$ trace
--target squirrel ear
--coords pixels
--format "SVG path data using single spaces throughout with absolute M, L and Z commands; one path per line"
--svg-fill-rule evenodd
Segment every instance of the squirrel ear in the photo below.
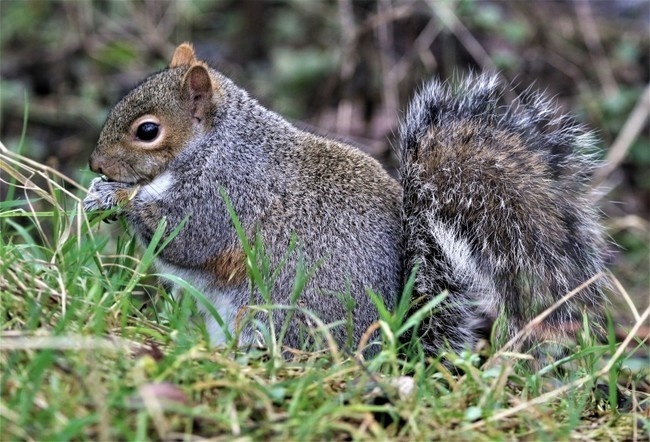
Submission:
M 191 65 L 196 62 L 195 52 L 190 42 L 185 42 L 180 45 L 176 48 L 171 60 L 169 67 L 173 68 L 184 65 Z
M 212 103 L 213 89 L 212 80 L 205 66 L 201 64 L 197 64 L 192 66 L 185 76 L 183 82 L 183 89 L 190 101 L 193 117 L 200 122 L 203 120 Z

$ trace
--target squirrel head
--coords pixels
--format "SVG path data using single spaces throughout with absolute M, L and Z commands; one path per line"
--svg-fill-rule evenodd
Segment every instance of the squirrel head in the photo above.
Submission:
M 170 162 L 194 139 L 211 130 L 217 105 L 222 93 L 216 75 L 204 62 L 197 60 L 192 45 L 184 43 L 176 48 L 168 68 L 147 78 L 117 103 L 108 116 L 100 135 L 98 143 L 89 160 L 90 170 L 106 176 L 109 180 L 135 184 L 149 182 L 165 170 Z

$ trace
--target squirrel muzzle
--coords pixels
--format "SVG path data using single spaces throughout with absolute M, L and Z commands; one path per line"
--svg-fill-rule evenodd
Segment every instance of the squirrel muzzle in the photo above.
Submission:
M 120 164 L 115 160 L 97 154 L 97 150 L 94 150 L 89 159 L 89 167 L 91 171 L 104 176 L 110 181 L 125 182 L 130 182 L 135 180 L 125 179 L 124 174 L 120 172 Z

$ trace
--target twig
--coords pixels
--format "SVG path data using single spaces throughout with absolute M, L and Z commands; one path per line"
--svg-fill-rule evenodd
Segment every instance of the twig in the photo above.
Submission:
M 614 284 L 614 285 L 627 304 L 636 321 L 640 319 L 639 313 L 635 305 L 629 295 L 620 282 L 610 271 L 609 273 L 609 278 Z
M 355 39 L 359 39 L 364 34 L 371 31 L 380 26 L 386 23 L 400 20 L 411 15 L 416 9 L 410 4 L 405 5 L 396 6 L 386 11 L 383 11 L 369 18 L 359 27 L 355 34 Z
M 466 49 L 473 58 L 480 64 L 483 69 L 496 71 L 496 66 L 488 53 L 470 31 L 462 22 L 454 12 L 452 8 L 445 3 L 432 0 L 428 0 L 427 2 L 434 13 L 439 16 L 444 26 L 452 33 L 456 36 L 459 41 Z
M 469 425 L 465 428 L 469 430 L 474 430 L 483 426 L 487 423 L 497 421 L 506 418 L 530 407 L 541 404 L 551 399 L 589 382 L 596 378 L 604 375 L 608 373 L 637 334 L 642 325 L 647 321 L 650 316 L 650 306 L 644 312 L 631 330 L 626 338 L 619 346 L 617 350 L 605 366 L 595 374 L 585 376 L 559 388 L 505 410 L 488 418 Z
M 379 52 L 381 69 L 384 78 L 383 85 L 383 99 L 385 115 L 391 115 L 396 114 L 399 106 L 399 100 L 395 73 L 391 68 L 394 64 L 394 42 L 391 22 L 383 22 L 377 29 L 377 38 L 380 48 Z M 387 15 L 392 8 L 389 0 L 380 0 L 378 3 L 379 13 L 382 15 Z
M 648 84 L 643 91 L 629 117 L 610 148 L 606 157 L 604 166 L 599 169 L 594 175 L 593 182 L 594 187 L 601 184 L 608 175 L 615 169 L 616 169 L 625 157 L 627 152 L 645 125 L 650 113 L 650 84 Z
M 52 336 L 26 335 L 22 333 L 9 332 L 5 332 L 0 335 L 0 351 L 36 350 L 45 349 L 62 350 L 85 351 L 112 351 L 116 352 L 133 351 L 140 348 L 146 348 L 145 345 L 116 336 L 111 336 L 104 338 L 76 335 L 72 335 Z
M 581 291 L 599 279 L 603 277 L 603 273 L 598 273 L 564 296 L 542 312 L 527 324 L 524 328 L 519 331 L 504 345 L 495 353 L 492 359 L 496 359 L 506 351 L 520 339 L 528 334 L 548 316 L 561 305 L 576 295 Z
M 57 170 L 11 151 L 0 142 L 0 159 L 7 161 L 34 172 L 38 169 L 40 175 L 47 178 L 45 174 L 49 173 L 65 181 L 80 190 L 86 191 L 86 189 L 77 182 Z M 58 190 L 65 192 L 69 196 L 78 201 L 80 199 L 61 186 L 56 183 L 54 183 Z M 33 169 L 30 168 L 25 165 L 30 165 Z
M 579 0 L 575 2 L 575 7 L 578 24 L 593 63 L 603 91 L 606 97 L 610 97 L 618 93 L 618 87 L 613 72 L 613 70 L 608 60 L 605 56 L 599 32 L 594 19 L 589 2 L 586 0 Z
M 352 77 L 354 73 L 357 58 L 355 49 L 356 49 L 358 40 L 356 38 L 357 32 L 351 0 L 339 0 L 339 18 L 341 30 L 341 40 L 342 54 L 339 74 L 341 82 L 348 82 Z M 347 100 L 342 100 L 338 106 L 336 117 L 336 129 L 338 133 L 349 133 L 352 120 L 352 110 L 351 103 Z
M 392 69 L 394 77 L 398 81 L 402 81 L 409 72 L 412 67 L 414 54 L 418 56 L 426 68 L 430 72 L 434 72 L 437 66 L 437 62 L 433 54 L 429 48 L 443 29 L 438 23 L 438 19 L 434 17 L 430 19 L 426 26 L 415 40 L 413 44 L 413 50 L 404 55 Z

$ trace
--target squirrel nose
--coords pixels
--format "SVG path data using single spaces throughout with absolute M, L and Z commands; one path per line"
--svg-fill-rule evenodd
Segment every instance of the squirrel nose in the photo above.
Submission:
M 89 160 L 89 168 L 94 172 L 99 174 L 103 174 L 103 170 L 102 168 L 103 166 L 101 161 L 97 159 L 92 155 L 91 156 Z

